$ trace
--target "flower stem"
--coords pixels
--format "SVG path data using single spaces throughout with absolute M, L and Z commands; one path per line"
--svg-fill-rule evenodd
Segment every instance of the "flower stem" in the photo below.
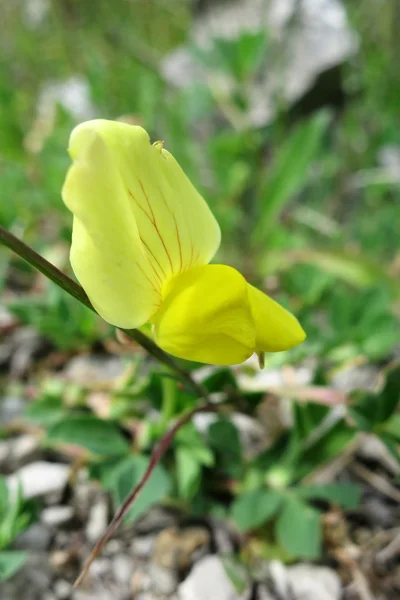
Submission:
M 93 549 L 84 567 L 73 586 L 77 588 L 86 575 L 91 565 L 109 539 L 113 536 L 144 486 L 149 479 L 154 469 L 159 463 L 161 459 L 169 447 L 179 429 L 191 420 L 194 415 L 206 411 L 214 411 L 218 409 L 218 405 L 209 403 L 205 403 L 185 413 L 168 429 L 159 442 L 153 449 L 147 469 L 137 484 L 117 510 L 113 518 L 105 532 L 100 538 Z
M 10 232 L 0 226 L 0 244 L 10 249 L 27 262 L 55 283 L 65 291 L 90 309 L 96 312 L 82 287 L 39 254 L 29 246 L 15 236 Z M 173 371 L 176 375 L 196 396 L 206 398 L 207 392 L 204 387 L 193 380 L 189 373 L 176 362 L 172 357 L 167 354 L 160 348 L 147 336 L 137 329 L 123 329 L 125 334 L 145 349 L 150 355 Z
M 172 377 L 168 376 L 162 377 L 162 409 L 161 413 L 160 428 L 162 434 L 168 425 L 175 414 L 176 404 L 176 381 Z

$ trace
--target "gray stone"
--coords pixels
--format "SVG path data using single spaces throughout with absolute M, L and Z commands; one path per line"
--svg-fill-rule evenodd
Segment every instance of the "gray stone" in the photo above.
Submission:
M 31 365 L 35 356 L 45 345 L 43 340 L 35 329 L 28 327 L 22 327 L 15 330 L 12 336 L 12 354 L 10 358 L 9 372 L 15 377 L 20 377 L 27 372 Z
M 307 564 L 300 564 L 288 568 L 287 571 L 289 581 L 295 595 L 296 600 L 301 600 L 306 597 L 309 600 L 340 600 L 341 596 L 341 582 L 336 572 L 329 568 L 316 566 Z
M 69 506 L 51 506 L 43 510 L 40 517 L 42 522 L 51 527 L 58 527 L 64 525 L 68 523 L 73 519 L 74 515 L 74 511 L 73 507 Z
M 271 593 L 266 586 L 262 585 L 261 585 L 259 586 L 258 586 L 255 598 L 255 600 L 276 600 L 276 596 Z
M 65 580 L 58 580 L 54 583 L 53 588 L 54 592 L 56 596 L 59 600 L 69 600 L 73 588 L 72 584 Z
M 14 548 L 20 550 L 31 550 L 35 551 L 48 549 L 51 543 L 52 533 L 51 529 L 46 525 L 42 523 L 34 523 L 17 537 L 14 543 Z
M 132 558 L 126 555 L 121 554 L 114 557 L 112 561 L 112 571 L 115 578 L 117 582 L 124 584 L 128 584 L 130 582 L 132 575 L 134 571 L 134 564 Z
M 180 600 L 239 600 L 241 597 L 230 580 L 224 568 L 221 558 L 216 555 L 212 555 L 204 558 L 195 564 L 188 577 L 180 585 L 178 589 L 178 596 Z
M 178 583 L 177 574 L 174 570 L 167 568 L 151 563 L 149 569 L 149 574 L 151 582 L 151 588 L 154 593 L 168 596 L 176 591 Z
M 349 367 L 339 370 L 334 376 L 331 381 L 332 386 L 337 389 L 346 393 L 349 393 L 356 390 L 359 390 L 375 392 L 377 391 L 381 382 L 381 375 L 379 367 L 371 365 L 361 365 L 363 366 Z
M 126 363 L 119 357 L 104 355 L 78 355 L 70 360 L 64 372 L 65 377 L 70 381 L 87 386 L 91 383 L 102 384 L 100 385 L 113 384 L 117 378 L 124 374 L 126 367 Z
M 149 535 L 145 536 L 135 536 L 131 544 L 131 551 L 134 556 L 140 559 L 148 559 L 151 555 L 153 551 L 154 546 L 156 537 L 155 535 Z
M 260 71 L 258 79 L 249 86 L 249 119 L 256 126 L 267 124 L 273 118 L 278 102 L 283 99 L 289 104 L 294 103 L 310 89 L 320 74 L 344 62 L 354 54 L 358 44 L 355 34 L 350 30 L 345 9 L 341 0 L 271 0 L 267 3 L 263 0 L 231 0 L 227 2 L 210 2 L 195 20 L 192 33 L 193 42 L 202 49 L 210 48 L 214 38 L 237 39 L 245 32 L 267 31 L 270 42 L 270 51 L 267 56 L 269 62 Z M 166 79 L 178 86 L 187 86 L 199 81 L 205 83 L 208 75 L 191 56 L 184 46 L 174 51 L 163 61 L 163 72 Z M 218 88 L 233 89 L 234 84 L 226 73 L 222 74 L 213 71 L 213 80 L 218 82 Z
M 39 441 L 37 437 L 31 434 L 25 434 L 12 439 L 11 452 L 9 459 L 11 466 L 10 468 L 18 468 L 38 458 L 40 449 L 39 446 Z
M 91 508 L 89 514 L 89 518 L 87 523 L 85 532 L 88 540 L 93 543 L 97 541 L 99 537 L 103 534 L 107 526 L 108 522 L 108 516 L 109 512 L 107 499 L 104 497 L 99 497 L 97 501 Z
M 111 571 L 111 560 L 104 558 L 98 558 L 91 564 L 90 571 L 91 575 L 95 578 L 99 578 L 105 575 Z
M 41 461 L 36 461 L 21 468 L 12 475 L 7 478 L 7 484 L 11 495 L 16 494 L 19 484 L 21 485 L 24 498 L 32 498 L 44 496 L 51 493 L 60 492 L 64 489 L 67 483 L 69 475 L 69 466 L 64 464 Z
M 230 527 L 228 522 L 210 517 L 209 521 L 212 527 L 212 540 L 218 553 L 227 555 L 236 553 L 234 552 L 239 546 L 239 541 L 237 532 Z
M 21 417 L 26 405 L 23 399 L 17 396 L 7 396 L 0 399 L 0 424 L 4 425 L 8 425 L 13 421 Z
M 393 456 L 385 445 L 376 435 L 365 433 L 359 436 L 359 443 L 357 452 L 363 459 L 377 461 L 394 476 L 400 475 L 400 466 L 398 461 Z

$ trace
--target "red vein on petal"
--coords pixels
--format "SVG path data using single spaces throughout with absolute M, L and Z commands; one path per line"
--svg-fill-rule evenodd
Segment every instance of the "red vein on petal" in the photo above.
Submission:
M 170 265 L 172 273 L 173 271 L 173 266 L 171 258 L 166 245 L 162 236 L 158 228 L 156 220 L 148 197 L 145 191 L 141 180 L 138 180 L 141 187 L 151 213 L 152 217 L 150 217 L 146 211 L 141 206 L 130 192 L 131 195 L 139 206 L 140 206 L 153 225 L 164 248 L 166 254 L 168 258 Z
M 166 276 L 166 274 L 162 266 L 155 255 L 154 254 L 142 237 L 140 235 L 140 238 L 147 251 L 149 252 L 157 264 L 161 271 L 164 276 L 165 278 Z
M 162 198 L 167 209 L 172 217 L 174 221 L 176 234 L 178 243 L 180 259 L 180 272 L 182 271 L 183 263 L 182 255 L 182 251 L 180 235 L 174 211 L 172 210 L 167 201 L 161 189 L 159 187 L 159 191 Z
M 173 221 L 174 219 L 176 233 L 178 242 L 180 259 L 180 272 L 182 271 L 183 263 L 182 256 L 182 252 L 180 235 L 178 227 L 175 216 L 172 212 Z
M 154 290 L 159 296 L 161 296 L 160 292 L 157 288 L 155 282 L 150 279 L 141 265 L 140 265 L 136 260 L 135 263 Z

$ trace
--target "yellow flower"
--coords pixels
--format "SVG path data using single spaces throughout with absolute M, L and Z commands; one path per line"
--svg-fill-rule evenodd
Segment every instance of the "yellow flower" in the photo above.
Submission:
M 164 149 L 161 141 L 151 145 L 148 134 L 141 127 L 105 120 L 94 120 L 78 125 L 71 134 L 69 151 L 73 160 L 63 188 L 63 200 L 74 216 L 71 255 L 71 263 L 77 278 L 85 290 L 97 312 L 109 323 L 122 328 L 136 328 L 151 322 L 154 339 L 161 348 L 175 356 L 210 364 L 225 365 L 241 363 L 253 354 L 286 350 L 302 342 L 306 335 L 295 317 L 270 298 L 249 284 L 239 272 L 229 266 L 209 264 L 220 244 L 220 229 L 207 204 L 195 189 L 171 154 Z

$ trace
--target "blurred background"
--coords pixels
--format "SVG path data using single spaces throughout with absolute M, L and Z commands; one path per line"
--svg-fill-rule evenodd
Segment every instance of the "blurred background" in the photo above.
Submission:
M 181 430 L 119 532 L 108 544 L 79 591 L 71 587 L 90 550 L 118 506 L 145 469 L 152 448 L 175 416 L 199 401 L 134 345 L 120 345 L 112 328 L 5 249 L 0 251 L 0 600 L 160 600 L 164 598 L 184 600 L 391 600 L 400 597 L 400 413 L 399 321 L 400 309 L 400 3 L 393 0 L 234 0 L 0 0 L 0 223 L 69 274 L 70 215 L 61 202 L 60 191 L 70 161 L 66 151 L 70 131 L 79 121 L 101 117 L 143 125 L 154 140 L 162 139 L 208 202 L 221 226 L 224 241 L 215 260 L 230 264 L 296 314 L 309 336 L 304 344 L 289 352 L 268 356 L 263 372 L 253 360 L 232 369 L 209 369 L 185 363 L 216 397 L 231 399 L 218 414 L 202 414 Z

